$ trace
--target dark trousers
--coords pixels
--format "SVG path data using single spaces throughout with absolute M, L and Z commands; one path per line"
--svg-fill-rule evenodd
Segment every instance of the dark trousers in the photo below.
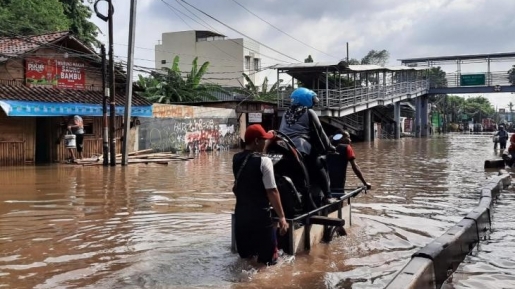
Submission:
M 507 141 L 505 140 L 501 140 L 499 141 L 500 145 L 500 149 L 506 149 L 506 145 Z
M 277 262 L 278 253 L 277 244 L 276 227 L 272 224 L 268 225 L 263 225 L 256 222 L 248 223 L 240 223 L 236 222 L 235 231 L 235 235 L 237 250 L 241 258 L 250 258 L 257 255 L 258 256 L 257 261 L 264 264 L 273 265 Z

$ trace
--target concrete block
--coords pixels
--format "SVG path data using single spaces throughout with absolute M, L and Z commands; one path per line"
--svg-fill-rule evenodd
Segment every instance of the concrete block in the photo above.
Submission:
M 491 222 L 489 210 L 488 208 L 481 207 L 477 207 L 469 213 L 465 218 L 465 219 L 469 219 L 475 221 L 479 238 L 482 239 L 487 236 L 487 231 L 491 229 Z
M 507 186 L 511 185 L 511 175 L 504 170 L 501 170 L 499 173 L 499 177 L 501 178 L 502 188 L 509 187 Z
M 482 197 L 478 205 L 479 208 L 488 208 L 486 209 L 490 210 L 493 204 L 492 199 L 493 198 L 487 197 Z
M 500 190 L 500 178 L 497 176 L 492 179 L 488 180 L 484 185 L 483 183 L 482 189 L 486 189 L 491 191 L 493 193 L 491 194 L 498 193 Z
M 448 277 L 448 271 L 455 271 L 468 253 L 472 250 L 474 246 L 479 240 L 476 223 L 472 220 L 464 219 L 451 228 L 444 234 L 427 245 L 412 256 L 417 257 L 431 259 L 433 262 L 435 277 L 435 282 L 438 289 L 443 284 Z
M 485 197 L 492 198 L 492 193 L 490 189 L 482 188 L 481 191 L 481 198 Z
M 410 261 L 394 278 L 384 289 L 433 289 L 437 288 L 435 282 L 434 267 L 431 259 L 414 257 Z

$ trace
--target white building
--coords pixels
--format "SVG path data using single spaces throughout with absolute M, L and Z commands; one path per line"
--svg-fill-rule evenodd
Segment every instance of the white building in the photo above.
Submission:
M 226 36 L 210 31 L 187 31 L 163 33 L 161 43 L 155 46 L 155 65 L 156 69 L 172 66 L 174 57 L 178 55 L 180 59 L 179 64 L 179 68 L 184 73 L 190 73 L 192 60 L 198 56 L 197 64 L 199 68 L 204 62 L 209 61 L 208 71 L 204 76 L 204 82 L 216 83 L 225 86 L 239 87 L 247 83 L 242 75 L 243 71 L 249 76 L 256 86 L 262 84 L 256 73 L 261 69 L 261 58 L 259 52 L 259 44 L 242 38 L 232 39 L 227 39 Z

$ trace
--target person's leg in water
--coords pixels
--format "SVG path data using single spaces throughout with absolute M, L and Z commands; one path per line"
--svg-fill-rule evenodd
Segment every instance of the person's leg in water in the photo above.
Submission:
M 68 149 L 69 154 L 69 158 L 68 161 L 73 162 L 74 162 L 76 158 L 75 159 L 75 154 L 73 150 L 74 149 Z
M 84 136 L 81 134 L 77 134 L 76 137 L 77 143 L 77 147 L 78 159 L 81 160 L 83 159 L 83 146 Z

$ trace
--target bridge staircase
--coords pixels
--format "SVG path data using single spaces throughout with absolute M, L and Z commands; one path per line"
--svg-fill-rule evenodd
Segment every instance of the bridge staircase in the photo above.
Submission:
M 337 129 L 346 130 L 352 135 L 361 137 L 363 135 L 364 125 L 364 112 L 357 112 L 357 113 L 341 117 L 321 117 L 320 120 L 324 123 L 333 127 Z

